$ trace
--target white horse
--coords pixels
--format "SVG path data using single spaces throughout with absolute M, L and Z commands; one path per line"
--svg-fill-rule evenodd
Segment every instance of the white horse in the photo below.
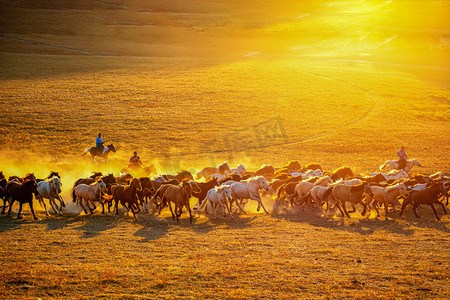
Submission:
M 221 206 L 223 210 L 225 217 L 225 212 L 228 211 L 228 213 L 232 219 L 234 218 L 232 214 L 228 205 L 229 201 L 231 198 L 231 190 L 230 186 L 225 185 L 221 186 L 215 187 L 209 190 L 199 209 L 199 214 L 206 206 L 209 202 L 215 212 L 215 218 L 217 218 L 217 206 Z
M 83 199 L 92 214 L 95 209 L 94 201 L 102 202 L 102 194 L 106 192 L 106 184 L 101 180 L 100 180 L 90 185 L 82 184 L 77 185 L 72 191 L 73 201 L 74 203 L 78 200 L 81 206 L 87 215 L 87 211 L 83 204 Z M 89 204 L 91 201 L 94 205 L 94 208 L 91 208 Z
M 403 183 L 399 183 L 392 186 L 387 187 L 371 186 L 373 194 L 372 198 L 375 200 L 371 203 L 372 207 L 377 211 L 378 218 L 380 216 L 379 212 L 377 208 L 377 203 L 383 203 L 385 208 L 385 214 L 387 217 L 388 207 L 391 204 L 395 212 L 395 205 L 398 197 L 401 196 L 408 197 L 408 192 L 406 187 Z
M 231 173 L 238 173 L 242 174 L 246 172 L 247 171 L 244 165 L 242 164 L 237 165 L 236 167 L 231 169 L 230 172 Z
M 222 175 L 225 175 L 230 173 L 230 168 L 227 162 L 226 161 L 218 165 L 216 166 L 218 167 L 206 167 L 204 168 L 196 174 L 196 178 L 199 179 L 203 177 L 207 180 L 210 176 L 216 173 L 218 173 Z
M 386 179 L 386 181 L 394 179 L 392 180 L 395 180 L 408 179 L 409 177 L 406 171 L 405 170 L 401 170 L 397 171 L 394 170 L 390 172 L 386 174 L 387 173 L 382 173 L 382 174 Z
M 408 159 L 404 168 L 402 169 L 404 170 L 408 173 L 414 166 L 418 166 L 423 167 L 417 159 Z M 386 161 L 384 164 L 379 167 L 380 171 L 381 171 L 384 169 L 388 166 L 390 167 L 388 168 L 392 170 L 394 169 L 398 170 L 399 168 L 398 160 L 392 160 L 390 161 Z
M 300 172 L 292 172 L 290 173 L 292 177 L 302 176 L 303 179 L 314 177 L 318 177 L 323 176 L 323 174 L 322 170 L 318 169 L 316 170 L 308 170 L 305 172 L 304 173 Z
M 116 152 L 116 150 L 112 143 L 104 147 L 102 152 L 95 146 L 89 148 L 85 150 L 85 152 L 81 155 L 83 156 L 88 153 L 92 154 L 91 155 L 91 158 L 94 163 L 97 164 L 96 159 L 95 161 L 95 156 L 99 156 L 105 159 L 105 163 L 108 162 L 108 155 L 112 150 L 112 152 Z
M 41 204 L 45 209 L 47 215 L 50 215 L 44 202 L 44 198 L 49 199 L 49 202 L 56 214 L 62 215 L 61 209 L 66 206 L 60 195 L 61 191 L 61 187 L 62 185 L 58 177 L 54 177 L 47 181 L 41 181 L 37 183 L 38 187 L 37 188 L 39 195 L 38 199 Z M 60 204 L 59 210 L 55 200 L 55 198 L 59 200 Z
M 314 183 L 306 181 L 302 181 L 298 183 L 295 187 L 295 194 L 300 197 L 301 197 L 305 195 L 315 186 L 329 186 L 334 181 L 327 175 L 320 178 L 315 182 Z
M 230 188 L 231 186 L 231 194 L 230 209 L 231 211 L 233 202 L 236 202 L 237 205 L 242 212 L 245 213 L 243 209 L 240 204 L 240 201 L 247 199 L 255 200 L 258 202 L 258 206 L 257 211 L 259 211 L 261 206 L 267 215 L 269 213 L 264 206 L 262 202 L 260 193 L 260 189 L 268 190 L 268 184 L 266 179 L 262 176 L 258 176 L 249 179 L 238 182 L 231 183 Z

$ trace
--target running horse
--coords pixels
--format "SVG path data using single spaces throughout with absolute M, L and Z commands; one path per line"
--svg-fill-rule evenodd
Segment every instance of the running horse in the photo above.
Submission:
M 89 148 L 85 150 L 85 152 L 81 155 L 83 156 L 88 153 L 92 154 L 91 155 L 92 161 L 97 164 L 96 159 L 95 161 L 95 156 L 97 156 L 101 157 L 105 159 L 105 163 L 108 162 L 108 155 L 112 150 L 112 152 L 116 152 L 116 150 L 112 143 L 104 147 L 103 152 L 102 152 L 95 146 Z
M 403 168 L 399 168 L 399 165 L 398 160 L 395 160 L 387 161 L 382 165 L 379 167 L 380 171 L 381 171 L 387 167 L 388 166 L 390 170 L 395 170 L 393 169 L 399 170 L 403 169 L 405 172 L 409 173 L 410 170 L 415 166 L 423 167 L 417 159 L 408 159 L 404 167 Z

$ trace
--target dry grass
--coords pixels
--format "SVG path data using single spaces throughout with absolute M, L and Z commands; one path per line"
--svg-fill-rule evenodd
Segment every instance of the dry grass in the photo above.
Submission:
M 41 179 L 52 170 L 61 172 L 64 198 L 68 200 L 74 180 L 96 170 L 116 173 L 125 166 L 132 151 L 137 150 L 145 165 L 154 164 L 161 173 L 191 170 L 228 160 L 232 166 L 241 163 L 253 170 L 266 162 L 278 167 L 295 158 L 303 164 L 317 162 L 329 171 L 346 164 L 362 175 L 376 170 L 385 160 L 394 159 L 397 148 L 405 144 L 408 154 L 425 165 L 416 171 L 428 174 L 441 170 L 449 173 L 450 128 L 447 2 L 441 1 L 398 1 L 387 5 L 389 9 L 381 13 L 384 1 L 276 1 L 156 1 L 125 0 L 120 2 L 98 1 L 24 1 L 3 3 L 0 13 L 0 137 L 0 169 L 8 176 L 35 172 Z M 408 208 L 405 216 L 376 219 L 373 215 L 363 218 L 356 214 L 349 220 L 308 211 L 284 217 L 266 216 L 253 210 L 234 221 L 197 216 L 192 226 L 184 214 L 180 224 L 175 224 L 167 211 L 159 217 L 141 213 L 135 221 L 129 216 L 79 215 L 80 209 L 71 205 L 64 217 L 45 217 L 39 207 L 37 222 L 32 222 L 27 207 L 23 221 L 0 217 L 1 263 L 0 298 L 41 298 L 176 299 L 185 298 L 242 299 L 351 298 L 363 299 L 448 299 L 449 220 L 448 216 L 437 223 L 428 207 L 420 208 L 421 219 L 415 219 Z M 79 155 L 92 144 L 98 132 L 113 140 L 118 152 L 110 156 L 110 163 L 97 166 Z

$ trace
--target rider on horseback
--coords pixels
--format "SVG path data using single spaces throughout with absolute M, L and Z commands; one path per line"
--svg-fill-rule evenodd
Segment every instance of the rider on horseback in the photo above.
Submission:
M 398 164 L 398 169 L 404 169 L 405 165 L 406 167 L 407 160 L 407 156 L 405 151 L 405 147 L 403 146 L 398 150 L 397 155 L 399 157 Z
M 129 161 L 130 163 L 128 167 L 131 168 L 138 168 L 142 166 L 142 163 L 139 157 L 138 155 L 137 157 L 137 152 L 135 151 L 133 156 L 131 157 Z
M 104 149 L 103 143 L 104 143 L 101 136 L 101 133 L 99 133 L 97 138 L 96 139 L 96 146 L 100 153 L 103 153 L 103 149 Z

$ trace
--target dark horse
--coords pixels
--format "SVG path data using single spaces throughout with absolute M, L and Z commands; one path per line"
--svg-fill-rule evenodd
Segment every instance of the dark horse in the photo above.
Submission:
M 20 183 L 14 180 L 7 184 L 6 188 L 5 197 L 5 203 L 10 197 L 11 200 L 8 212 L 8 217 L 10 215 L 14 201 L 19 201 L 20 205 L 18 214 L 17 219 L 23 218 L 20 216 L 22 209 L 23 203 L 28 203 L 30 207 L 33 216 L 35 220 L 39 220 L 35 215 L 32 202 L 33 198 L 33 193 L 37 194 L 37 184 L 35 180 L 28 180 L 23 183 Z M 3 207 L 2 214 L 4 214 L 5 205 Z
M 101 152 L 98 148 L 94 146 L 87 149 L 85 151 L 82 155 L 83 156 L 88 153 L 92 154 L 91 155 L 91 157 L 94 163 L 98 163 L 95 160 L 95 156 L 98 156 L 104 158 L 106 163 L 108 160 L 108 156 L 109 152 L 116 152 L 116 150 L 113 145 L 112 143 L 103 148 L 103 152 Z
M 119 202 L 127 209 L 132 211 L 134 219 L 136 217 L 135 213 L 139 213 L 140 209 L 138 201 L 137 191 L 141 191 L 142 187 L 140 182 L 138 178 L 133 178 L 131 182 L 128 186 L 119 185 L 113 188 L 113 198 L 115 202 L 115 207 L 116 215 L 118 215 L 118 206 Z M 134 211 L 136 207 L 136 212 Z M 128 204 L 128 206 L 125 205 Z
M 421 205 L 429 205 L 432 209 L 434 213 L 437 220 L 441 220 L 440 219 L 433 205 L 437 204 L 441 206 L 445 214 L 447 214 L 445 207 L 443 203 L 439 201 L 441 195 L 447 196 L 447 190 L 445 186 L 441 183 L 436 183 L 422 190 L 412 190 L 404 201 L 400 212 L 400 216 L 401 216 L 405 208 L 408 204 L 412 204 L 414 213 L 417 218 L 419 218 L 417 212 L 417 208 Z

